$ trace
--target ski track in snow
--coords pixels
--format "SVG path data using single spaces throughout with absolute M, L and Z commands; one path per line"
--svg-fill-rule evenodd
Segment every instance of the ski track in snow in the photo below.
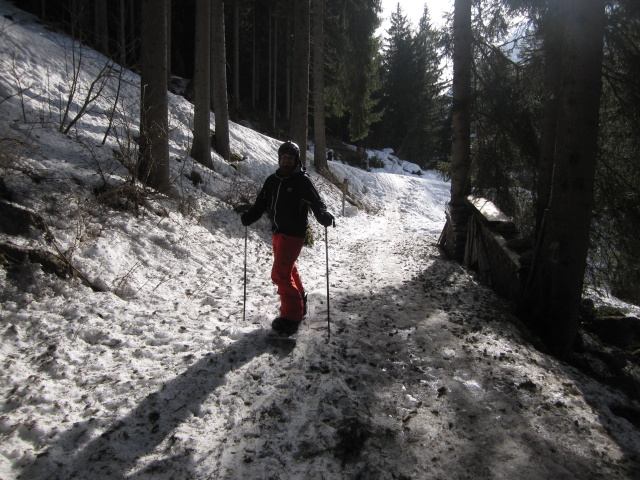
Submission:
M 224 199 L 238 181 L 256 189 L 274 168 L 278 142 L 241 125 L 231 124 L 232 149 L 247 157 L 235 170 L 215 157 L 216 172 L 203 169 L 186 156 L 192 107 L 180 97 L 170 96 L 172 176 L 183 200 L 152 199 L 139 216 L 98 205 L 91 190 L 103 180 L 96 169 L 118 184 L 127 174 L 112 157 L 113 139 L 100 148 L 108 104 L 89 112 L 73 135 L 63 136 L 40 118 L 56 105 L 37 85 L 52 85 L 64 99 L 69 83 L 61 72 L 68 64 L 59 47 L 69 42 L 35 24 L 3 0 L 0 13 L 12 15 L 0 31 L 5 46 L 0 55 L 4 72 L 19 71 L 23 85 L 30 85 L 26 109 L 32 123 L 21 123 L 22 105 L 17 96 L 0 103 L 2 135 L 30 145 L 14 166 L 1 168 L 18 204 L 43 214 L 56 244 L 102 292 L 94 292 L 77 279 L 60 279 L 27 262 L 16 271 L 0 269 L 2 288 L 0 364 L 0 476 L 1 480 L 98 479 L 541 479 L 638 479 L 639 428 L 612 412 L 618 407 L 637 409 L 639 404 L 534 349 L 526 335 L 513 323 L 509 306 L 458 265 L 442 257 L 436 245 L 450 188 L 431 171 L 420 177 L 406 174 L 416 168 L 385 156 L 387 168 L 365 173 L 331 161 L 335 177 L 348 178 L 351 192 L 374 213 L 365 215 L 350 204 L 327 233 L 314 222 L 314 245 L 304 248 L 298 264 L 310 298 L 310 308 L 295 345 L 272 343 L 265 338 L 279 305 L 270 279 L 271 251 L 267 222 L 263 219 L 248 230 L 246 319 L 243 323 L 244 229 Z M 311 176 L 334 213 L 341 211 L 341 194 L 310 167 Z M 137 118 L 138 78 L 129 72 L 122 96 L 132 120 Z M 27 236 L 2 235 L 2 240 L 33 248 L 55 248 L 35 229 Z M 0 92 L 4 98 L 18 91 L 15 74 L 0 77 Z M 329 244 L 330 328 L 329 338 L 325 252 Z M 202 175 L 204 184 L 195 187 L 183 177 L 192 170 Z

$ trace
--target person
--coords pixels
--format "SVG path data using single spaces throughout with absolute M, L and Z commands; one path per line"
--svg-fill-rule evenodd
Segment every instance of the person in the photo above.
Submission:
M 298 145 L 288 140 L 280 146 L 278 152 L 279 169 L 267 178 L 253 205 L 241 215 L 241 221 L 244 226 L 248 226 L 260 219 L 266 210 L 271 224 L 274 259 L 271 274 L 272 280 L 277 287 L 277 292 L 280 297 L 280 315 L 272 323 L 273 330 L 287 336 L 296 333 L 307 311 L 307 296 L 296 263 L 304 243 L 308 226 L 308 212 L 310 208 L 318 222 L 326 227 L 336 224 L 334 217 L 328 210 L 302 165 Z

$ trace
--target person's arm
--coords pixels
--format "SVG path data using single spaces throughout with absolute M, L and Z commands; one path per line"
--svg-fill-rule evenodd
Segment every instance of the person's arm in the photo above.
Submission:
M 305 176 L 304 178 L 305 184 L 303 190 L 303 199 L 308 202 L 313 213 L 318 222 L 324 226 L 335 226 L 335 220 L 333 215 L 328 212 L 326 205 L 323 201 L 319 193 L 309 178 Z
M 267 179 L 259 193 L 252 207 L 251 207 L 241 215 L 241 221 L 244 226 L 247 226 L 252 224 L 259 220 L 269 205 L 269 191 L 268 187 L 269 179 Z

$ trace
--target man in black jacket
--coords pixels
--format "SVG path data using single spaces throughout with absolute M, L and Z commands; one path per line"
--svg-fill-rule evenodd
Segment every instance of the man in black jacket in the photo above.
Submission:
M 253 206 L 241 216 L 242 224 L 246 226 L 256 222 L 266 210 L 272 225 L 272 240 L 274 255 L 274 261 L 271 277 L 277 287 L 281 302 L 280 316 L 273 321 L 272 328 L 278 332 L 287 335 L 297 332 L 300 323 L 306 313 L 307 297 L 295 263 L 303 246 L 308 224 L 308 213 L 309 207 L 318 221 L 326 227 L 335 225 L 335 218 L 328 211 L 318 192 L 302 167 L 299 148 L 294 142 L 287 141 L 278 149 L 279 169 L 267 178 Z

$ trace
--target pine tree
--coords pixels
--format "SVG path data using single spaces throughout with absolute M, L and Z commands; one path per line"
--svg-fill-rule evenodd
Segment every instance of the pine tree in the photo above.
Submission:
M 414 40 L 414 51 L 416 65 L 417 97 L 417 111 L 414 124 L 415 134 L 411 136 L 406 147 L 408 158 L 424 168 L 432 167 L 437 160 L 441 160 L 448 155 L 450 148 L 447 141 L 443 146 L 443 137 L 449 139 L 448 133 L 443 131 L 447 126 L 447 102 L 443 94 L 443 85 L 441 79 L 442 71 L 440 64 L 442 55 L 438 51 L 440 42 L 439 33 L 432 27 L 427 6 L 419 23 L 419 28 Z
M 93 32 L 95 49 L 109 56 L 109 45 L 108 22 L 108 12 L 106 0 L 94 0 L 93 5 L 94 23 Z
M 605 12 L 605 0 L 567 0 L 564 5 L 567 9 L 565 33 L 563 37 L 562 76 L 560 91 L 554 165 L 550 200 L 539 236 L 536 259 L 532 267 L 531 282 L 527 295 L 529 314 L 546 343 L 561 357 L 571 352 L 578 325 L 578 311 L 581 298 L 588 251 L 594 193 L 599 117 Z
M 313 66 L 313 92 L 314 106 L 313 115 L 314 123 L 313 127 L 314 135 L 314 164 L 317 169 L 322 170 L 327 168 L 325 125 L 324 86 L 324 32 L 323 28 L 324 18 L 324 0 L 313 0 Z
M 596 286 L 609 288 L 616 297 L 640 305 L 640 257 L 637 250 L 637 240 L 640 236 L 640 163 L 636 159 L 640 158 L 640 90 L 638 86 L 640 71 L 640 5 L 632 0 L 621 0 L 609 9 L 609 26 L 607 30 L 601 114 L 600 155 L 596 177 L 596 196 L 592 229 L 592 241 L 588 279 Z
M 413 28 L 398 3 L 397 10 L 392 15 L 384 55 L 383 98 L 384 114 L 380 146 L 392 146 L 397 154 L 422 166 L 427 167 L 448 154 L 448 146 L 443 146 L 443 130 L 447 120 L 446 101 L 442 92 L 439 45 L 440 41 L 438 32 L 432 28 L 427 7 L 425 8 L 417 30 L 414 34 Z
M 471 0 L 455 0 L 454 26 L 453 101 L 452 109 L 453 125 L 452 158 L 451 167 L 451 203 L 455 205 L 462 203 L 464 198 L 471 192 L 470 173 L 471 158 L 470 147 L 470 116 L 472 49 L 471 10 Z
M 384 109 L 384 115 L 383 122 L 385 130 L 382 138 L 385 144 L 392 146 L 399 155 L 404 154 L 406 141 L 415 133 L 415 123 L 417 118 L 418 106 L 416 95 L 420 90 L 420 82 L 415 54 L 413 33 L 409 22 L 398 2 L 396 10 L 391 16 L 391 24 L 388 32 L 388 39 L 385 47 L 383 67 L 384 71 L 382 105 Z
M 306 149 L 308 129 L 309 72 L 310 62 L 310 0 L 295 0 L 294 5 L 294 35 L 292 81 L 291 133 L 291 139 L 299 145 L 302 163 L 306 165 Z
M 467 232 L 468 212 L 465 202 L 466 197 L 471 193 L 471 81 L 472 55 L 471 0 L 455 0 L 453 27 L 453 87 L 452 110 L 452 150 L 450 171 L 451 175 L 451 199 L 447 208 L 447 220 L 443 232 L 441 245 L 449 255 L 459 261 L 464 259 Z
M 371 125 L 381 118 L 381 112 L 377 111 L 378 100 L 373 96 L 380 87 L 379 74 L 379 43 L 375 35 L 379 22 L 380 0 L 328 0 L 326 10 L 327 24 L 326 53 L 327 83 L 325 90 L 325 99 L 328 116 L 337 119 L 348 118 L 348 136 L 351 141 L 357 141 L 365 138 L 370 133 Z
M 167 41 L 166 35 L 167 9 L 167 0 L 155 1 L 151 0 L 141 0 L 141 32 L 142 48 L 141 71 L 141 90 L 139 163 L 137 175 L 140 180 L 162 192 L 166 192 L 169 186 L 168 123 L 167 73 L 166 57 Z
M 229 161 L 231 156 L 229 134 L 229 119 L 227 89 L 226 60 L 225 35 L 224 8 L 224 0 L 211 0 L 212 4 L 211 11 L 211 64 L 212 94 L 215 119 L 215 149 L 225 160 Z
M 211 156 L 210 111 L 210 16 L 211 0 L 196 0 L 195 51 L 194 94 L 194 136 L 191 154 L 194 159 L 209 168 L 214 168 Z

